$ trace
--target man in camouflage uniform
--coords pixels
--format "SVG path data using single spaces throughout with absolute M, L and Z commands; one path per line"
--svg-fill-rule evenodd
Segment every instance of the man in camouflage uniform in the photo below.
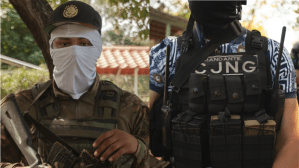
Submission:
M 149 161 L 150 159 L 148 147 L 149 141 L 149 131 L 148 107 L 136 95 L 120 89 L 112 83 L 105 81 L 101 81 L 96 73 L 96 61 L 100 56 L 102 50 L 101 31 L 101 17 L 92 7 L 84 3 L 77 1 L 71 1 L 61 5 L 53 11 L 50 17 L 50 24 L 43 29 L 50 34 L 50 52 L 55 66 L 53 75 L 54 80 L 41 84 L 37 84 L 33 88 L 21 91 L 15 95 L 18 104 L 22 112 L 27 111 L 30 105 L 40 92 L 45 91 L 29 110 L 29 114 L 48 128 L 57 135 L 61 137 L 71 146 L 79 152 L 83 149 L 87 150 L 97 158 L 102 161 L 109 161 L 113 167 L 119 166 L 117 163 L 131 159 L 132 167 L 149 167 Z M 22 154 L 3 125 L 1 127 L 1 167 L 15 167 L 27 165 L 27 161 Z M 26 121 L 29 126 L 33 142 L 33 147 L 37 150 L 43 161 L 47 159 L 53 142 L 49 143 L 36 128 L 30 121 Z M 81 163 L 76 163 L 75 167 L 85 167 L 88 166 Z M 104 95 L 99 94 L 99 92 L 104 93 Z M 6 100 L 11 99 L 7 96 Z

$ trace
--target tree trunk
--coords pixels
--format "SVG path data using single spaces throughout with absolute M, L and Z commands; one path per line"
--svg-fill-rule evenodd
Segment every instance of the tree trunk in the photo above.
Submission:
M 53 61 L 50 55 L 49 46 L 49 35 L 43 31 L 43 27 L 48 23 L 48 20 L 50 15 L 53 10 L 46 0 L 9 0 L 10 4 L 11 3 L 18 13 L 23 21 L 31 32 L 36 42 L 41 50 L 49 71 L 50 79 L 54 78 L 53 77 L 53 67 L 54 69 Z

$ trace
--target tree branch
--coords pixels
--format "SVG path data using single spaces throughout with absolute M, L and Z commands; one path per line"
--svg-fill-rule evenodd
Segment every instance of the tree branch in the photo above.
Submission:
M 53 77 L 53 67 L 54 69 L 53 61 L 50 55 L 49 46 L 49 35 L 47 34 L 43 31 L 43 27 L 48 23 L 48 19 L 50 15 L 53 10 L 46 0 L 9 0 L 9 1 L 17 11 L 21 18 L 28 28 L 33 36 L 36 42 L 41 50 L 49 71 L 50 78 L 52 79 Z

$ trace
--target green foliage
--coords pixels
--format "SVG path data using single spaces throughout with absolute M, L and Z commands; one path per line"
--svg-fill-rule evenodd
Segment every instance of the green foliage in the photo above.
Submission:
M 48 80 L 49 80 L 49 74 L 47 70 L 46 71 L 46 66 L 47 65 L 43 64 L 41 66 L 44 70 L 45 71 L 29 69 L 21 68 L 11 68 L 7 70 L 1 70 L 1 99 L 10 93 L 16 93 L 20 91 L 25 89 L 29 89 L 35 85 L 33 84 L 40 83 L 44 82 Z M 150 101 L 149 100 L 149 76 L 139 76 L 138 81 L 138 94 L 141 99 L 146 102 Z M 121 89 L 126 90 L 130 92 L 134 92 L 134 76 L 120 75 L 118 80 L 117 78 L 118 84 L 118 85 Z M 100 79 L 103 80 L 107 80 L 116 83 L 116 76 L 114 75 L 100 75 Z
M 185 2 L 181 0 L 151 0 L 151 5 L 152 3 L 153 7 L 161 11 L 175 16 L 179 16 L 184 18 L 189 19 L 191 13 L 189 9 L 189 3 L 185 1 Z
M 123 30 L 127 27 L 127 30 L 134 31 L 132 36 L 137 36 L 142 40 L 146 40 L 149 36 L 149 0 L 109 0 L 108 3 L 108 9 L 106 9 L 104 15 L 106 14 L 107 19 L 113 23 L 115 31 L 116 30 Z M 105 0 L 98 0 L 95 2 L 101 5 L 102 8 L 104 6 L 103 2 L 108 2 Z M 130 22 L 124 27 L 125 26 L 120 27 L 120 23 L 124 23 L 122 22 Z
M 42 64 L 41 67 L 45 70 L 38 70 L 22 68 L 17 68 L 5 70 L 1 70 L 1 99 L 5 96 L 10 93 L 16 93 L 20 91 L 25 89 L 29 89 L 35 85 L 33 84 L 44 82 L 48 80 L 49 78 L 49 73 L 46 68 L 46 65 Z
M 38 65 L 45 62 L 41 52 L 38 46 L 35 42 L 34 39 L 29 30 L 23 22 L 16 11 L 13 9 L 8 8 L 6 14 L 2 16 L 1 21 L 2 19 L 1 30 L 1 54 L 15 58 L 21 60 L 32 63 L 33 64 Z

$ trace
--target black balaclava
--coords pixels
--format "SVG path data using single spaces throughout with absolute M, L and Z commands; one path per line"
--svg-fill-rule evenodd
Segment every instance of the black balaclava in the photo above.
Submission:
M 236 19 L 237 19 L 237 14 L 236 10 L 237 2 L 235 1 L 189 1 L 189 6 L 191 13 L 191 14 L 195 21 L 201 25 L 203 32 L 204 36 L 207 37 L 211 37 L 216 35 L 228 25 Z

